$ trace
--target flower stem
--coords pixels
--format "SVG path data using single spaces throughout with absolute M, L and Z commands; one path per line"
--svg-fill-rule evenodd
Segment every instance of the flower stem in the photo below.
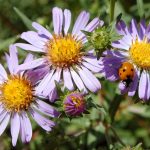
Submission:
M 115 117 L 116 113 L 117 112 L 120 105 L 121 101 L 123 98 L 123 96 L 121 95 L 116 94 L 111 103 L 109 108 L 109 112 L 111 120 L 111 122 L 113 122 Z
M 116 0 L 110 0 L 110 22 L 112 22 L 114 18 L 114 14 L 115 4 Z
M 111 126 L 110 127 L 110 128 L 118 141 L 119 141 L 122 146 L 126 146 L 126 145 L 121 139 L 118 135 L 114 128 Z

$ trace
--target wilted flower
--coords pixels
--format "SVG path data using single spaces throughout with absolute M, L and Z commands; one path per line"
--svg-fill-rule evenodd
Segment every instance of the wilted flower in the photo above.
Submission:
M 25 40 L 31 44 L 16 43 L 16 45 L 22 49 L 29 50 L 35 52 L 40 52 L 44 55 L 40 58 L 33 61 L 28 62 L 20 66 L 20 69 L 29 69 L 41 66 L 42 65 L 48 66 L 48 72 L 45 76 L 41 81 L 39 85 L 36 89 L 36 93 L 49 97 L 50 100 L 53 100 L 56 95 L 56 90 L 55 81 L 59 82 L 63 81 L 65 87 L 71 91 L 74 90 L 75 84 L 79 90 L 87 94 L 87 89 L 93 92 L 98 91 L 101 87 L 100 83 L 97 78 L 92 74 L 100 71 L 100 66 L 98 61 L 91 50 L 87 52 L 83 51 L 84 44 L 88 41 L 84 33 L 81 32 L 82 30 L 92 32 L 94 29 L 103 24 L 103 21 L 101 21 L 97 18 L 94 19 L 88 24 L 90 15 L 87 11 L 82 11 L 78 17 L 74 25 L 71 33 L 68 32 L 71 22 L 71 12 L 65 8 L 64 12 L 59 8 L 55 7 L 52 11 L 53 17 L 54 33 L 52 34 L 46 29 L 37 23 L 33 22 L 33 26 L 38 32 L 31 31 L 25 32 L 20 37 Z
M 105 51 L 105 56 L 103 59 L 103 63 L 104 67 L 102 71 L 105 74 L 106 78 L 113 81 L 119 79 L 119 76 L 118 71 L 121 66 L 123 62 L 127 62 L 131 63 L 134 67 L 134 76 L 131 83 L 127 87 L 122 81 L 119 85 L 119 89 L 120 88 L 122 93 L 126 93 L 127 92 L 129 96 L 134 96 L 137 89 L 138 87 L 138 92 L 139 98 L 145 100 L 149 100 L 150 96 L 150 73 L 149 75 L 150 67 L 150 36 L 149 38 L 150 33 L 149 30 L 150 26 L 146 26 L 145 21 L 141 21 L 139 25 L 139 27 L 134 19 L 133 21 L 132 19 L 129 29 L 128 29 L 123 21 L 118 22 L 116 26 L 117 30 L 120 35 L 123 35 L 123 38 L 115 42 L 114 41 L 112 45 L 115 49 L 116 48 L 120 50 Z
M 75 116 L 73 117 L 81 115 L 86 109 L 86 103 L 84 97 L 84 95 L 80 93 L 72 93 L 70 94 L 65 97 L 63 105 L 64 105 L 64 109 L 65 113 L 69 116 Z
M 27 113 L 29 113 L 32 117 L 41 127 L 47 131 L 51 131 L 53 126 L 55 126 L 55 123 L 47 118 L 47 117 L 42 116 L 45 115 L 53 117 L 57 117 L 59 114 L 56 110 L 46 103 L 40 100 L 36 97 L 35 91 L 34 89 L 37 82 L 40 77 L 38 74 L 40 73 L 41 75 L 41 71 L 38 73 L 38 71 L 33 72 L 29 70 L 27 72 L 19 70 L 18 58 L 16 53 L 17 51 L 16 47 L 12 44 L 10 47 L 10 55 L 6 54 L 6 58 L 8 67 L 10 73 L 6 73 L 6 72 L 2 65 L 0 63 L 0 123 L 1 121 L 0 128 L 0 135 L 3 133 L 7 126 L 10 119 L 10 126 L 13 146 L 15 146 L 20 132 L 20 134 L 22 142 L 28 142 L 31 140 L 32 134 L 32 127 L 28 116 Z M 25 62 L 33 61 L 33 57 L 30 53 L 27 58 L 26 57 Z

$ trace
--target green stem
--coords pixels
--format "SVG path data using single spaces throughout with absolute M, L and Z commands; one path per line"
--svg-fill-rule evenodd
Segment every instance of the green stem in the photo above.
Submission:
M 110 0 L 110 22 L 112 22 L 114 18 L 114 14 L 115 4 L 116 0 Z
M 119 141 L 122 146 L 126 146 L 126 145 L 120 138 L 115 130 L 111 125 L 110 128 L 118 141 Z
M 108 132 L 108 128 L 106 128 L 105 131 L 105 136 L 108 148 L 109 148 L 109 147 L 112 143 L 112 141 L 110 137 Z
M 117 111 L 121 102 L 121 101 L 123 98 L 123 96 L 121 95 L 116 94 L 116 95 L 112 101 L 109 108 L 109 113 L 111 118 L 111 122 L 113 122 Z
M 89 129 L 85 132 L 84 139 L 84 143 L 83 147 L 85 147 L 82 149 L 87 150 L 88 150 L 88 145 L 87 147 L 88 143 L 87 145 L 88 139 L 88 135 Z

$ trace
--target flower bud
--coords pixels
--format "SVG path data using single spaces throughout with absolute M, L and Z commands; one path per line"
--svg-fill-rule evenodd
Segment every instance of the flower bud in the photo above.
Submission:
M 109 46 L 110 46 L 111 43 L 110 38 L 110 34 L 108 30 L 104 27 L 99 27 L 101 28 L 96 29 L 91 35 L 89 39 L 89 41 L 93 46 L 96 50 L 103 50 L 107 48 Z
M 86 107 L 84 96 L 80 93 L 72 93 L 70 94 L 65 97 L 64 104 L 64 109 L 65 113 L 69 116 L 78 116 L 80 115 L 85 111 Z

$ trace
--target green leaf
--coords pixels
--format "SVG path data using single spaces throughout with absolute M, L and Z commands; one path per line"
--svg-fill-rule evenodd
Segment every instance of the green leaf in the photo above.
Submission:
M 0 46 L 0 50 L 2 50 L 9 47 L 9 45 L 15 42 L 19 37 L 18 36 L 14 36 L 14 37 L 9 38 L 5 40 L 1 40 L 0 43 L 1 43 Z
M 121 20 L 122 14 L 123 13 L 120 13 L 113 22 L 111 22 L 109 26 L 107 28 L 109 32 L 112 32 L 116 31 L 116 23 L 117 23 Z M 109 30 L 110 30 L 111 31 L 109 31 Z
M 87 36 L 91 36 L 92 32 L 84 31 L 86 30 L 80 30 Z
M 111 42 L 119 40 L 123 37 L 123 35 L 119 35 L 116 31 L 112 31 L 111 34 Z
M 86 110 L 85 112 L 84 110 L 84 114 L 90 114 L 90 112 Z
M 18 8 L 14 7 L 14 9 L 17 14 L 21 19 L 26 27 L 30 30 L 34 30 L 34 28 L 32 26 L 32 22 L 25 14 L 21 12 Z
M 114 121 L 115 115 L 123 98 L 121 95 L 117 95 L 116 93 L 116 95 L 112 101 L 110 105 L 109 112 L 111 119 L 112 123 Z
M 142 147 L 142 143 L 137 144 L 135 147 L 127 146 L 122 148 L 121 150 L 144 150 Z
M 143 150 L 142 145 L 142 143 L 140 143 L 136 145 L 133 149 L 134 150 Z
M 139 15 L 142 19 L 144 16 L 144 11 L 143 0 L 137 0 L 137 6 Z
M 90 43 L 91 42 L 88 42 L 84 44 L 82 50 L 84 51 L 88 51 L 94 48 L 93 47 Z
M 57 90 L 60 95 L 63 95 L 63 93 L 61 89 L 61 85 L 55 80 L 54 79 L 55 85 Z

